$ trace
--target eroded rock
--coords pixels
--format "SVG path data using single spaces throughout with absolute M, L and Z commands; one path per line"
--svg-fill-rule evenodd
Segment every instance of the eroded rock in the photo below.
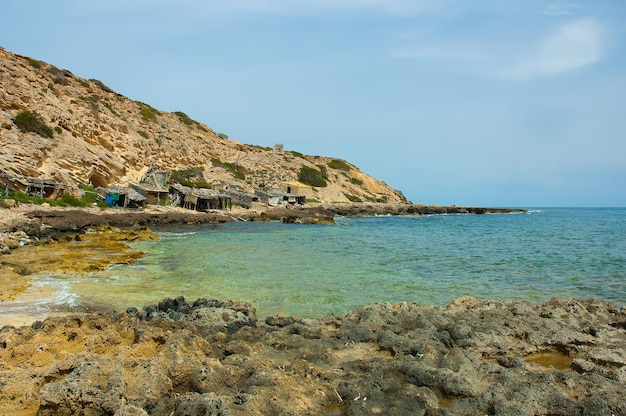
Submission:
M 201 299 L 191 303 L 179 296 L 142 309 L 130 308 L 126 313 L 90 314 L 48 319 L 30 327 L 0 329 L 0 372 L 4 383 L 0 393 L 0 414 L 61 414 L 174 415 L 313 414 L 330 415 L 353 414 L 443 415 L 492 414 L 506 415 L 565 414 L 626 415 L 623 393 L 626 340 L 626 311 L 604 301 L 557 299 L 544 303 L 484 301 L 472 298 L 461 299 L 441 308 L 409 303 L 368 305 L 343 317 L 331 316 L 307 320 L 279 315 L 258 321 L 253 306 L 236 301 Z

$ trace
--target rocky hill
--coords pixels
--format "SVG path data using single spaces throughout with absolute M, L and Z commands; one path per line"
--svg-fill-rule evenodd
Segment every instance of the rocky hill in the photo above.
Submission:
M 329 157 L 307 156 L 294 151 L 284 151 L 244 144 L 234 141 L 180 112 L 171 113 L 158 110 L 145 103 L 134 101 L 112 90 L 99 80 L 81 78 L 68 71 L 35 59 L 14 54 L 0 48 L 0 176 L 27 177 L 53 180 L 63 185 L 67 192 L 76 192 L 79 186 L 110 187 L 139 181 L 152 166 L 166 169 L 193 183 L 201 184 L 226 183 L 246 192 L 253 192 L 258 188 L 282 190 L 288 182 L 309 182 L 307 199 L 322 202 L 371 202 L 376 201 L 405 202 L 403 195 L 386 184 L 362 172 L 355 166 L 345 161 Z

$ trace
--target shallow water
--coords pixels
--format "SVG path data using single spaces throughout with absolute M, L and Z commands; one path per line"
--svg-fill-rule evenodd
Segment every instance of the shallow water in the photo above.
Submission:
M 481 298 L 544 301 L 554 297 L 598 298 L 626 305 L 626 209 L 540 209 L 524 214 L 489 215 L 447 215 L 416 217 L 337 218 L 337 224 L 332 226 L 299 225 L 261 222 L 190 226 L 157 230 L 164 237 L 157 241 L 131 244 L 148 254 L 133 265 L 116 266 L 89 276 L 39 276 L 32 279 L 52 292 L 48 299 L 40 299 L 30 307 L 59 310 L 86 305 L 112 306 L 122 311 L 129 306 L 141 306 L 181 294 L 191 300 L 199 297 L 228 298 L 252 302 L 261 317 L 280 312 L 302 316 L 321 316 L 327 313 L 343 314 L 357 307 L 379 301 L 391 302 L 412 301 L 424 304 L 443 305 L 458 297 L 468 295 Z M 28 303 L 7 302 L 0 305 L 0 315 L 10 314 L 13 307 L 28 310 Z

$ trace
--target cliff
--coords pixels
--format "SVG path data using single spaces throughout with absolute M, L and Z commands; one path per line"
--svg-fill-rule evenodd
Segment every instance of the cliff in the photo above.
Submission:
M 0 176 L 27 177 L 53 180 L 64 185 L 66 192 L 76 193 L 79 185 L 108 187 L 140 181 L 150 167 L 157 166 L 179 174 L 196 183 L 210 184 L 220 182 L 232 185 L 247 193 L 259 188 L 282 190 L 290 183 L 305 193 L 308 199 L 323 202 L 405 202 L 403 195 L 386 184 L 362 172 L 352 164 L 335 158 L 303 155 L 294 151 L 283 151 L 240 143 L 214 131 L 209 127 L 188 117 L 184 112 L 165 112 L 117 93 L 98 80 L 80 78 L 69 71 L 31 58 L 14 54 L 0 48 Z M 303 176 L 312 176 L 318 182 L 309 188 L 298 185 Z

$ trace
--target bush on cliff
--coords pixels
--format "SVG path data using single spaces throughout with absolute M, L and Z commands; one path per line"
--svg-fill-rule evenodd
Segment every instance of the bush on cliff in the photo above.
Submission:
M 203 172 L 205 168 L 199 166 L 181 170 L 174 170 L 171 172 L 170 181 L 172 183 L 176 183 L 194 188 L 211 188 L 210 184 L 204 180 Z
M 38 134 L 43 137 L 52 138 L 53 136 L 53 130 L 45 124 L 39 115 L 36 112 L 22 111 L 18 113 L 14 120 L 15 123 L 21 131 L 26 132 L 33 132 Z
M 328 161 L 328 166 L 334 169 L 346 171 L 350 171 L 351 170 L 351 166 L 347 163 L 344 161 L 338 159 L 334 159 L 329 162 Z
M 315 187 L 327 187 L 327 182 L 325 181 L 323 172 L 317 170 L 313 168 L 306 166 L 302 166 L 299 172 L 298 176 L 298 180 L 303 183 Z

